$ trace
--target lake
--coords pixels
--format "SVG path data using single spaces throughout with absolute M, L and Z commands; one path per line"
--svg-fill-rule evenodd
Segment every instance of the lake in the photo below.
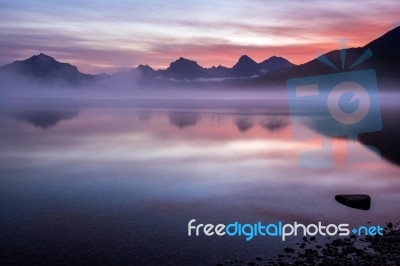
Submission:
M 199 223 L 263 222 L 348 223 L 352 226 L 374 224 L 384 226 L 387 221 L 400 221 L 400 170 L 396 157 L 398 138 L 396 120 L 397 107 L 389 104 L 383 110 L 383 135 L 367 137 L 357 141 L 325 136 L 317 129 L 290 116 L 285 103 L 277 101 L 183 101 L 164 100 L 156 103 L 149 100 L 131 101 L 59 102 L 51 102 L 28 104 L 24 102 L 2 106 L 0 117 L 0 257 L 3 265 L 210 265 L 230 259 L 254 260 L 258 255 L 265 258 L 280 253 L 286 246 L 293 246 L 299 240 L 293 236 L 285 241 L 272 237 L 257 237 L 247 242 L 244 237 L 189 237 L 187 233 L 188 222 L 193 218 Z M 317 149 L 326 141 L 332 143 L 330 150 L 319 157 L 322 162 L 331 160 L 331 168 L 303 168 L 299 160 L 304 152 Z M 349 208 L 336 202 L 335 194 L 358 193 L 369 194 L 372 199 L 371 209 L 366 211 Z M 382 159 L 364 144 L 372 144 L 382 150 Z M 293 132 L 301 132 L 309 138 L 301 139 Z M 349 143 L 352 148 L 350 157 L 348 147 Z

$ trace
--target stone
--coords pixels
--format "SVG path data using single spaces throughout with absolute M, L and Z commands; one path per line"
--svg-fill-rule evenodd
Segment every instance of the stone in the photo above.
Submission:
M 346 206 L 362 210 L 369 210 L 371 205 L 371 199 L 369 195 L 363 194 L 341 194 L 335 196 L 336 201 Z
M 287 247 L 284 249 L 285 252 L 290 253 L 294 253 L 295 250 L 293 248 Z

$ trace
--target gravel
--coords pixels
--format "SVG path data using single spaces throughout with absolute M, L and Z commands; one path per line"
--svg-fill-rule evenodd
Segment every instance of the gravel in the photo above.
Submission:
M 351 235 L 351 237 L 341 238 L 335 239 L 323 244 L 316 241 L 311 242 L 306 238 L 303 239 L 303 243 L 296 247 L 285 247 L 281 254 L 270 258 L 266 258 L 260 260 L 261 256 L 254 260 L 244 263 L 238 260 L 232 260 L 227 264 L 216 264 L 219 265 L 295 265 L 362 265 L 400 265 L 400 234 L 399 223 L 396 224 L 389 222 L 385 228 L 384 235 L 370 236 L 360 236 Z

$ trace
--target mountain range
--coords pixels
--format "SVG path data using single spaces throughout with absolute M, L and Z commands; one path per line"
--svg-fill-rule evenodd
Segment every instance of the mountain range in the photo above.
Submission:
M 276 70 L 293 67 L 294 65 L 284 58 L 274 56 L 258 63 L 246 55 L 241 56 L 236 64 L 231 68 L 220 66 L 208 68 L 204 68 L 194 61 L 181 57 L 177 60 L 170 63 L 169 67 L 165 69 L 155 70 L 147 65 L 141 65 L 129 71 L 110 74 L 91 75 L 82 73 L 74 66 L 67 63 L 63 63 L 59 62 L 52 57 L 41 53 L 25 60 L 17 61 L 7 65 L 0 67 L 0 77 L 12 81 L 27 81 L 42 84 L 73 85 L 71 86 L 90 84 L 96 81 L 124 81 L 129 83 L 130 80 L 145 79 L 155 79 L 176 80 L 176 81 L 185 80 L 219 78 L 239 78 L 256 76 Z
M 322 56 L 328 59 L 336 68 L 335 69 L 321 62 L 321 57 L 312 60 L 304 64 L 288 69 L 283 69 L 254 78 L 246 86 L 250 84 L 254 86 L 262 85 L 265 86 L 279 86 L 284 85 L 287 79 L 292 78 L 329 74 L 348 71 L 368 69 L 374 69 L 377 74 L 378 83 L 379 87 L 387 89 L 388 88 L 392 89 L 400 86 L 400 25 L 362 47 L 345 49 L 345 60 L 342 68 L 341 55 L 341 50 L 330 51 Z M 358 59 L 362 58 L 363 54 L 370 52 L 371 57 L 356 66 L 352 67 L 354 63 L 356 63 Z
M 284 86 L 286 80 L 290 78 L 335 73 L 349 70 L 350 66 L 368 50 L 372 53 L 372 57 L 350 70 L 355 70 L 371 68 L 376 70 L 379 84 L 398 86 L 400 81 L 400 32 L 400 26 L 362 47 L 346 49 L 345 61 L 342 66 L 340 50 L 332 51 L 322 55 L 327 59 L 337 68 L 330 67 L 326 64 L 321 63 L 321 58 L 316 58 L 302 65 L 295 65 L 284 58 L 275 56 L 258 63 L 246 55 L 241 56 L 235 65 L 231 68 L 219 65 L 208 68 L 204 68 L 194 61 L 182 57 L 171 63 L 168 68 L 156 70 L 147 65 L 141 65 L 128 71 L 111 74 L 92 75 L 81 73 L 76 66 L 59 62 L 52 57 L 41 53 L 24 60 L 11 63 L 0 67 L 0 78 L 2 82 L 2 87 L 23 84 L 58 85 L 77 87 L 83 85 L 92 85 L 98 83 L 107 83 L 112 84 L 118 82 L 129 86 L 131 82 L 139 81 L 144 86 L 152 83 L 160 84 L 165 83 L 178 85 L 183 82 L 187 87 L 189 81 L 200 81 L 208 85 L 251 86 Z

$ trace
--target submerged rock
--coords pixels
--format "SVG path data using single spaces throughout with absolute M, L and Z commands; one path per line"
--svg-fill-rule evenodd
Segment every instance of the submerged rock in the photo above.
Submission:
M 340 203 L 349 207 L 364 210 L 369 210 L 370 208 L 371 203 L 371 199 L 369 195 L 363 194 L 342 194 L 340 195 L 336 195 L 335 197 L 336 201 Z

